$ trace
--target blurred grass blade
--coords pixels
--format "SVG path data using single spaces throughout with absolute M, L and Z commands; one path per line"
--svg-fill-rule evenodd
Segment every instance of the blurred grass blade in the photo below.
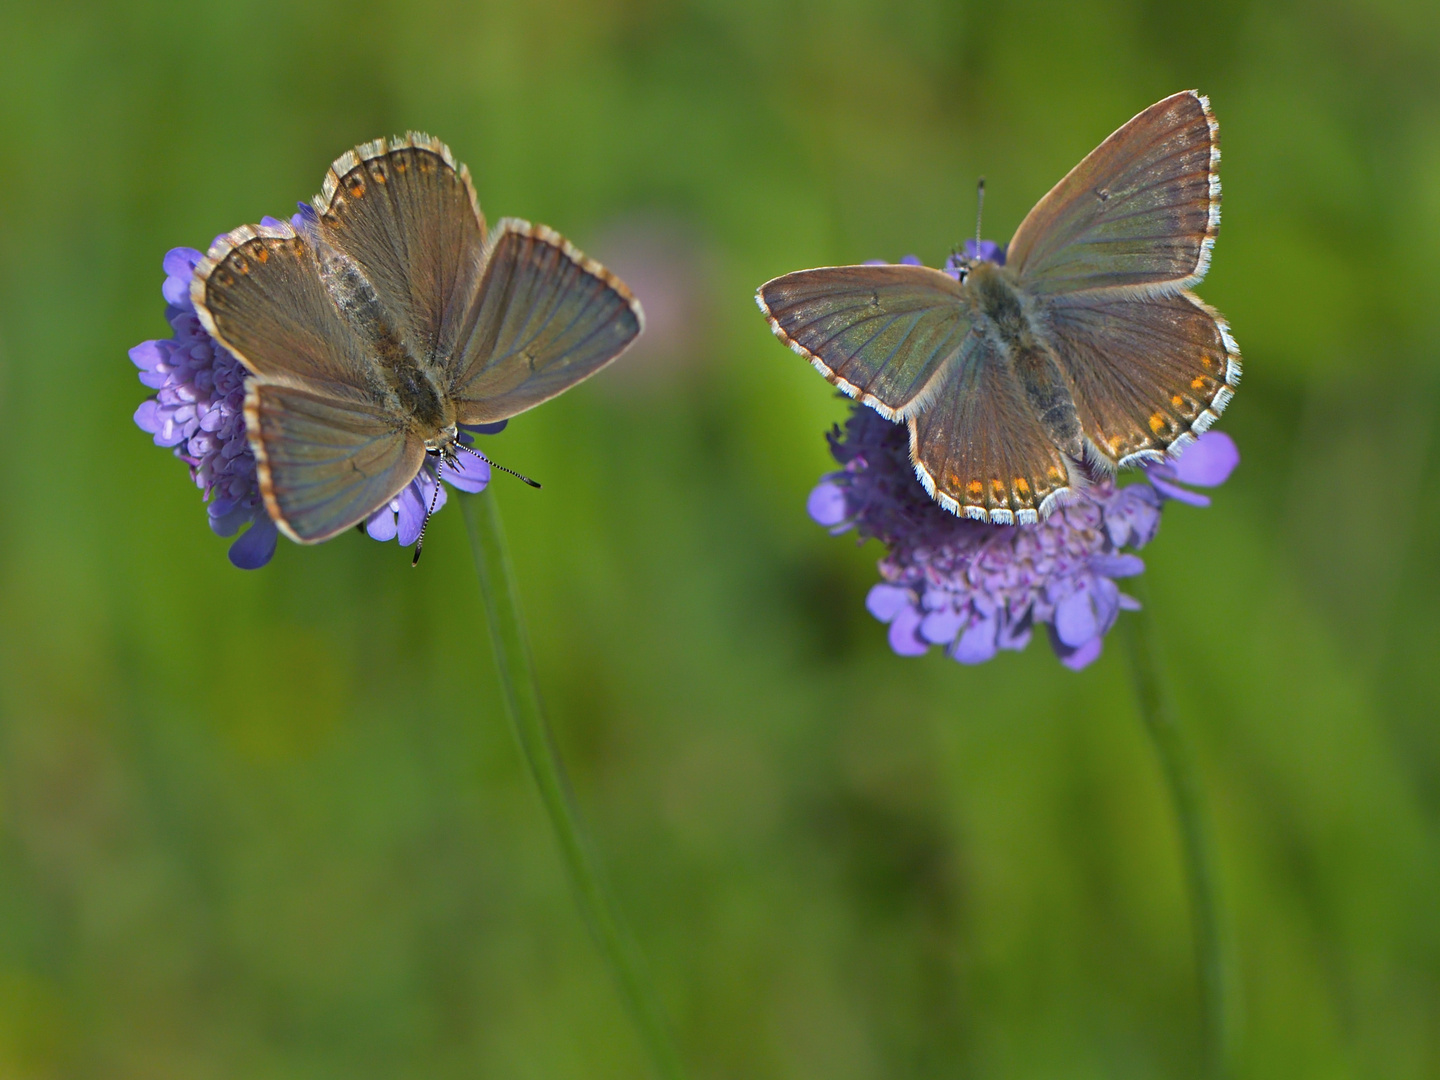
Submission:
M 1141 580 L 1127 582 L 1126 588 L 1141 600 L 1141 608 L 1125 618 L 1125 636 L 1140 714 L 1155 745 L 1178 818 L 1197 960 L 1202 1031 L 1203 1075 L 1218 1080 L 1229 1075 L 1231 1053 L 1226 991 L 1229 980 L 1229 964 L 1221 926 L 1217 879 L 1202 788 L 1191 747 L 1177 719 L 1163 678 L 1155 627 Z
M 545 717 L 520 606 L 518 590 L 495 497 L 488 489 L 477 495 L 461 495 L 461 499 L 499 673 L 505 707 L 550 819 L 583 914 L 651 1058 L 656 1074 L 666 1080 L 682 1080 L 684 1073 L 656 994 L 647 976 L 636 944 L 624 925 L 617 905 L 605 882 L 598 859 L 582 827 L 579 810 Z

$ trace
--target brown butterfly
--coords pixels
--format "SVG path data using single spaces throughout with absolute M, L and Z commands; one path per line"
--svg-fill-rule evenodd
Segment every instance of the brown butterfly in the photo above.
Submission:
M 1018 228 L 1003 264 L 978 258 L 960 259 L 957 278 L 927 267 L 900 265 L 830 267 L 792 273 L 763 284 L 756 297 L 775 334 L 848 395 L 909 426 L 911 457 L 918 477 L 933 497 L 950 512 L 999 524 L 1034 524 L 1088 482 L 1086 463 L 1106 471 L 1176 456 L 1219 418 L 1240 380 L 1240 353 L 1224 319 L 1189 291 L 1206 273 L 1220 218 L 1218 127 L 1205 97 L 1188 90 L 1151 105 L 1106 139 L 1036 205 Z
M 248 370 L 245 416 L 265 506 L 281 531 L 304 544 L 325 540 L 366 518 L 414 480 L 428 454 L 452 465 L 460 443 L 458 426 L 496 422 L 535 406 L 595 373 L 624 350 L 643 328 L 641 306 L 622 282 L 546 226 L 505 218 L 488 232 L 467 170 L 436 138 L 416 132 L 364 144 L 336 159 L 302 224 L 243 226 L 218 239 L 195 270 L 190 293 L 202 323 Z

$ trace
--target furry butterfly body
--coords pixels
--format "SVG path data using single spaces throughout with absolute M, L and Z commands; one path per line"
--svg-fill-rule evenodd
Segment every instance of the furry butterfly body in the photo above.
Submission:
M 776 335 L 846 393 L 909 428 L 912 463 L 927 491 L 950 512 L 1003 525 L 1038 522 L 1087 482 L 1087 466 L 1108 470 L 1175 456 L 1218 418 L 1239 384 L 1240 354 L 1224 320 L 1188 290 L 1205 276 L 1219 223 L 1218 130 L 1206 98 L 1191 90 L 1158 102 L 1121 127 L 1055 186 L 1021 222 L 1002 265 L 982 259 L 961 260 L 958 277 L 920 266 L 849 266 L 800 271 L 766 282 L 756 299 Z
M 461 426 L 501 421 L 559 394 L 613 360 L 642 330 L 641 307 L 622 282 L 547 227 L 507 218 L 488 231 L 467 171 L 438 140 L 415 133 L 362 145 L 336 159 L 302 224 L 243 226 L 219 238 L 196 268 L 190 294 L 205 329 L 235 355 L 248 370 L 245 416 L 266 509 L 281 531 L 298 542 L 316 543 L 351 527 L 394 498 L 418 473 L 427 455 L 453 462 Z

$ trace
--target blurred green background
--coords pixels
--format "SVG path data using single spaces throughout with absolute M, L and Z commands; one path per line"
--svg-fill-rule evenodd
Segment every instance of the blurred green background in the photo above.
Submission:
M 460 513 L 440 512 L 418 573 L 404 551 L 351 534 L 311 550 L 285 543 L 264 571 L 233 570 L 181 465 L 130 422 L 143 395 L 126 349 L 164 335 L 161 256 L 312 195 L 331 159 L 356 142 L 415 126 L 439 134 L 471 168 L 486 212 L 549 222 L 630 279 L 652 312 L 649 341 L 592 382 L 520 419 L 486 448 L 546 484 L 543 493 L 498 479 L 549 707 L 578 790 L 696 1078 L 1193 1077 L 1198 1009 L 1176 829 L 1117 641 L 1083 674 L 1061 669 L 1042 640 L 980 668 L 894 657 L 862 604 L 879 551 L 828 536 L 804 516 L 805 495 L 829 463 L 822 433 L 846 408 L 816 374 L 772 339 L 750 298 L 757 283 L 793 268 L 916 253 L 934 265 L 970 230 L 975 177 L 988 177 L 987 235 L 1006 240 L 1033 201 L 1112 129 L 1161 96 L 1195 85 L 1211 95 L 1224 135 L 1225 225 L 1203 296 L 1227 313 L 1246 356 L 1245 384 L 1224 420 L 1244 459 L 1210 510 L 1174 506 L 1144 558 L 1178 707 L 1200 751 L 1239 962 L 1241 1077 L 1440 1077 L 1440 445 L 1440 9 L 1432 0 L 1249 4 L 659 0 L 343 3 L 10 2 L 0 9 L 0 904 L 0 1078 L 634 1078 L 644 1060 L 574 906 L 543 814 L 503 718 Z

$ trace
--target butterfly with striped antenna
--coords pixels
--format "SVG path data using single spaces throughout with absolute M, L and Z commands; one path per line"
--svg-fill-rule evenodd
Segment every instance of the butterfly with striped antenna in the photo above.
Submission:
M 438 471 L 456 463 L 462 427 L 502 421 L 558 395 L 612 361 L 640 334 L 642 308 L 624 283 L 548 227 L 510 218 L 488 231 L 468 171 L 438 139 L 413 132 L 360 145 L 334 161 L 301 224 L 245 225 L 219 238 L 195 268 L 190 294 L 204 328 L 247 368 L 245 415 L 265 507 L 281 532 L 301 543 L 317 543 L 353 526 L 384 506 L 416 478 L 429 455 Z
M 761 286 L 756 298 L 775 335 L 848 395 L 909 428 L 910 453 L 917 477 L 938 504 L 957 515 L 998 524 L 1035 524 L 1087 486 L 1093 474 L 1175 457 L 1215 422 L 1235 393 L 1241 370 L 1240 353 L 1224 319 L 1188 290 L 1206 276 L 1220 219 L 1218 127 L 1205 96 L 1187 90 L 1157 102 L 1117 130 L 1055 186 L 1025 217 L 1000 262 L 979 258 L 959 259 L 956 276 L 922 266 L 882 265 L 832 267 L 788 273 Z

